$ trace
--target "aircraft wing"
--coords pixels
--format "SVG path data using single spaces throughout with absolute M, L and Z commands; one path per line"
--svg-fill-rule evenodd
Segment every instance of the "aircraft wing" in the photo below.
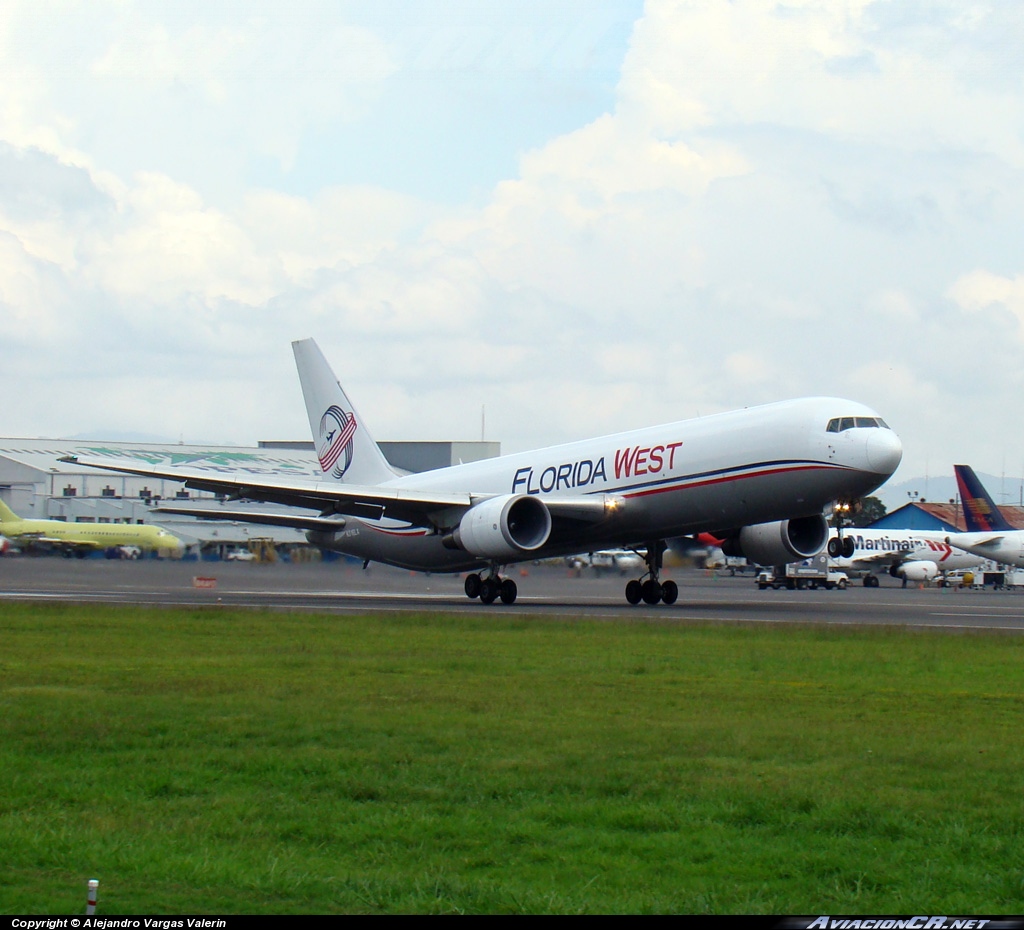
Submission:
M 322 532 L 331 532 L 344 528 L 347 523 L 343 517 L 332 517 L 308 516 L 297 514 L 260 512 L 251 510 L 233 510 L 222 508 L 156 507 L 153 512 L 160 514 L 171 514 L 188 516 L 200 519 L 251 523 L 266 525 L 283 526 L 302 530 Z
M 330 481 L 279 479 L 243 473 L 184 468 L 172 468 L 110 460 L 67 456 L 63 461 L 116 472 L 177 481 L 189 488 L 222 495 L 232 500 L 245 499 L 279 504 L 318 511 L 322 520 L 282 514 L 265 514 L 258 521 L 255 514 L 227 516 L 225 511 L 207 519 L 233 519 L 319 530 L 339 528 L 338 521 L 328 519 L 333 516 L 351 516 L 372 519 L 390 518 L 418 526 L 430 526 L 458 522 L 449 518 L 451 511 L 464 511 L 492 495 L 467 492 L 425 491 L 385 486 L 357 486 Z M 593 523 L 604 519 L 618 503 L 602 494 L 557 499 L 545 500 L 554 520 Z M 169 508 L 161 508 L 166 511 L 206 517 L 190 509 L 173 511 Z
M 60 549 L 68 549 L 72 550 L 87 549 L 92 550 L 105 548 L 104 544 L 91 540 L 71 540 L 49 536 L 44 533 L 26 533 L 19 536 L 19 541 L 30 543 L 42 543 Z
M 365 487 L 314 480 L 277 479 L 240 472 L 222 472 L 202 469 L 170 468 L 108 460 L 69 456 L 62 461 L 117 472 L 176 481 L 188 488 L 224 495 L 233 500 L 245 499 L 276 503 L 320 511 L 322 516 L 338 514 L 375 519 L 387 517 L 418 525 L 429 524 L 429 514 L 453 507 L 469 508 L 473 502 L 470 494 L 458 492 L 426 492 L 382 486 Z
M 873 567 L 896 564 L 906 561 L 907 557 L 907 553 L 903 551 L 879 551 L 871 554 L 858 554 L 854 560 L 854 564 L 866 567 Z

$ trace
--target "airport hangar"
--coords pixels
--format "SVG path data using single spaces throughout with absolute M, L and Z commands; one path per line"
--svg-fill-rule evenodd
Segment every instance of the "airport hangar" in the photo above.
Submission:
M 186 464 L 268 477 L 323 478 L 312 441 L 261 441 L 256 447 L 49 439 L 0 439 L 0 497 L 19 517 L 51 519 L 89 523 L 155 523 L 181 538 L 190 552 L 222 556 L 232 549 L 245 548 L 255 539 L 272 539 L 275 546 L 306 546 L 305 532 L 293 529 L 154 513 L 153 508 L 165 503 L 216 508 L 219 498 L 211 493 L 185 489 L 179 482 L 110 473 L 60 461 L 65 456 L 76 455 L 158 465 Z M 380 442 L 380 446 L 388 461 L 402 472 L 419 472 L 500 455 L 500 443 L 487 441 L 438 441 L 434 442 Z M 280 508 L 260 503 L 257 508 L 263 512 Z

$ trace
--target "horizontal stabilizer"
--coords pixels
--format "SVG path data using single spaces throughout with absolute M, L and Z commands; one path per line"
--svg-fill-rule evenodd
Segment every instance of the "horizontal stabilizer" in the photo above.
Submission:
M 1006 537 L 1003 535 L 998 535 L 982 538 L 976 538 L 975 534 L 954 534 L 946 537 L 946 542 L 954 546 L 965 545 L 969 546 L 971 550 L 984 549 L 991 549 L 995 552 L 1003 542 Z

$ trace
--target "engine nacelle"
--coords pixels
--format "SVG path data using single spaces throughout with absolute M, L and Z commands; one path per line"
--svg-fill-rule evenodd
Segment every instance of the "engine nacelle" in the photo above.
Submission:
M 743 527 L 738 534 L 725 541 L 721 547 L 726 555 L 743 556 L 755 564 L 773 566 L 806 559 L 818 554 L 824 547 L 828 539 L 828 526 L 825 517 L 818 515 Z
M 540 548 L 548 541 L 552 523 L 550 513 L 546 505 L 536 496 L 521 494 L 492 498 L 474 506 L 466 512 L 452 536 L 454 543 L 474 556 L 483 559 L 517 558 Z
M 908 581 L 917 582 L 931 581 L 939 575 L 939 568 L 934 561 L 917 560 L 909 562 L 893 565 L 890 570 L 890 574 L 894 577 L 906 578 Z

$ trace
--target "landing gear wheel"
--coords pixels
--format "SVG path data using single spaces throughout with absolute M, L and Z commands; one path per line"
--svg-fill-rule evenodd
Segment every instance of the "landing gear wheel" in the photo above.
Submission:
M 470 573 L 465 580 L 465 592 L 467 597 L 471 599 L 475 599 L 479 597 L 481 592 L 481 579 L 478 573 Z
M 517 596 L 517 585 L 512 579 L 506 578 L 501 581 L 500 586 L 500 598 L 503 603 L 509 605 L 515 603 Z
M 827 549 L 828 555 L 833 558 L 837 558 L 840 556 L 842 549 L 842 543 L 840 539 L 836 538 L 832 538 L 828 540 Z
M 642 595 L 644 602 L 650 605 L 655 605 L 661 601 L 663 592 L 661 584 L 652 579 L 650 579 L 642 584 Z
M 667 546 L 664 540 L 653 540 L 648 543 L 644 557 L 648 571 L 639 579 L 633 580 L 628 583 L 625 590 L 626 600 L 633 605 L 638 605 L 641 600 L 652 606 L 663 600 L 667 604 L 674 603 L 678 595 L 678 586 L 673 582 L 669 581 L 664 584 L 660 583 L 659 577 L 662 566 L 662 557 Z
M 482 603 L 487 604 L 492 604 L 497 598 L 499 594 L 499 583 L 496 579 L 488 577 L 481 581 L 480 592 L 479 596 Z
M 844 558 L 852 558 L 855 551 L 855 540 L 851 537 L 847 536 L 842 538 L 841 553 Z

